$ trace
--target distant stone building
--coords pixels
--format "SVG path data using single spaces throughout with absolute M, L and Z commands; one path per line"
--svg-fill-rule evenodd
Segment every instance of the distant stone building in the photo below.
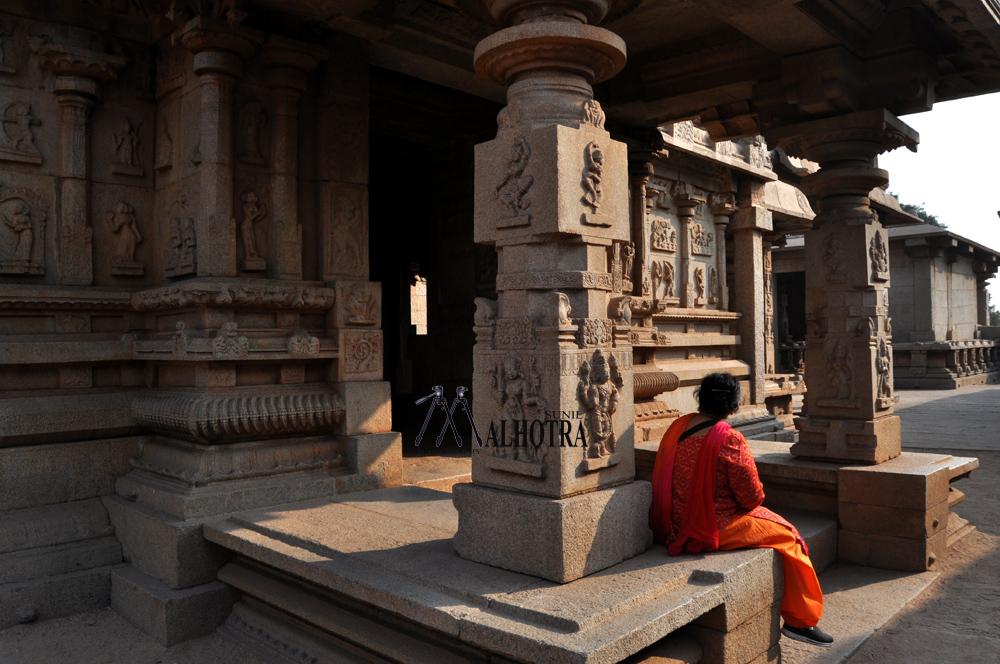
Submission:
M 888 228 L 888 262 L 890 269 L 889 307 L 894 368 L 893 384 L 897 388 L 947 389 L 1000 381 L 1000 346 L 997 341 L 997 328 L 989 328 L 987 281 L 996 276 L 1000 253 L 942 228 L 923 223 Z M 804 270 L 801 237 L 792 237 L 785 247 L 774 249 L 776 324 L 779 330 L 776 345 L 779 371 L 794 372 L 802 358 L 807 329 L 802 307 L 804 295 Z

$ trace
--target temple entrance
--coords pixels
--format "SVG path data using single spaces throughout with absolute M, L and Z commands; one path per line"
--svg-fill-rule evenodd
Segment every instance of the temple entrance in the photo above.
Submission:
M 434 414 L 419 448 L 414 445 L 431 401 L 416 406 L 416 400 L 431 393 L 433 385 L 442 385 L 450 405 L 458 386 L 472 387 L 473 316 L 475 296 L 495 298 L 496 257 L 493 249 L 473 244 L 473 145 L 493 136 L 500 105 L 385 70 L 372 67 L 371 80 L 369 189 L 370 193 L 370 280 L 382 282 L 382 328 L 384 332 L 384 379 L 391 383 L 393 430 L 403 433 L 403 455 L 460 451 L 451 433 L 445 436 L 439 449 L 434 444 L 445 420 L 440 410 Z M 473 434 L 459 407 L 455 420 L 466 453 Z M 477 395 L 469 393 L 470 406 Z

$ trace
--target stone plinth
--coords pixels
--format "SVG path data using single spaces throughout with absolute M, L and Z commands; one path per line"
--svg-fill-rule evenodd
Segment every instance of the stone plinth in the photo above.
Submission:
M 624 485 L 557 500 L 469 484 L 458 484 L 453 489 L 455 505 L 462 515 L 462 525 L 454 540 L 455 548 L 463 558 L 564 583 L 611 566 L 645 551 L 652 543 L 652 534 L 648 526 L 648 506 L 651 500 L 651 486 L 646 482 L 631 482 Z
M 398 487 L 239 515 L 205 527 L 207 539 L 240 556 L 220 570 L 219 579 L 245 593 L 223 630 L 240 641 L 265 649 L 282 642 L 310 655 L 360 647 L 387 660 L 456 661 L 510 660 L 545 664 L 617 663 L 697 620 L 702 649 L 746 654 L 750 662 L 770 649 L 778 622 L 771 609 L 783 591 L 781 563 L 771 550 L 747 550 L 670 558 L 662 545 L 597 573 L 564 585 L 456 557 L 452 544 L 460 518 L 449 494 L 416 487 Z M 536 554 L 526 544 L 520 547 L 521 558 Z

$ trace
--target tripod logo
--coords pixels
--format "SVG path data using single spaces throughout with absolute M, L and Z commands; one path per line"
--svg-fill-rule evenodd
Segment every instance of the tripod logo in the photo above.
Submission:
M 461 437 L 458 433 L 453 420 L 453 416 L 456 406 L 461 405 L 467 417 L 480 448 L 484 445 L 472 418 L 465 395 L 468 391 L 466 387 L 460 386 L 456 388 L 456 396 L 449 409 L 447 400 L 444 396 L 444 388 L 440 384 L 432 388 L 434 392 L 414 402 L 419 405 L 433 398 L 420 432 L 414 443 L 418 447 L 436 407 L 440 407 L 446 415 L 446 420 L 436 440 L 436 447 L 440 446 L 447 430 L 450 427 L 459 447 L 461 447 L 463 442 Z

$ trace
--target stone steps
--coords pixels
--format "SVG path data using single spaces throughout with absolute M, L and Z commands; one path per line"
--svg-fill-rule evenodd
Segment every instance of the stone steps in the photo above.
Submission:
M 831 515 L 803 510 L 785 508 L 775 511 L 795 526 L 806 543 L 809 550 L 809 556 L 817 573 L 821 573 L 836 562 L 837 554 L 837 538 L 838 522 L 837 518 Z

